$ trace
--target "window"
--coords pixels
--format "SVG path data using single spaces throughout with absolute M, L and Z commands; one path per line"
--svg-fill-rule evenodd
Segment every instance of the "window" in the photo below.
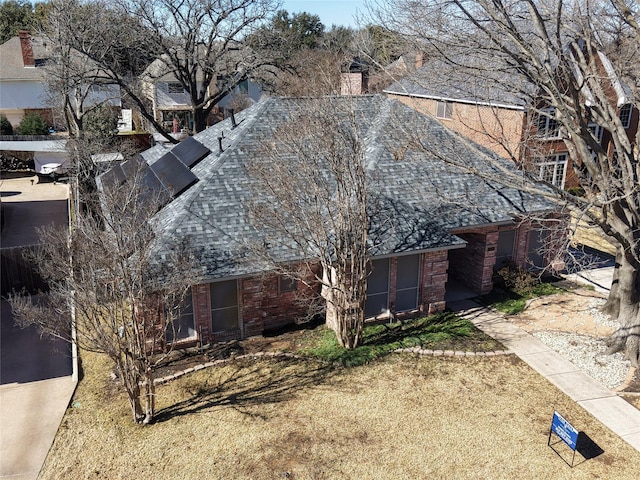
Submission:
M 400 312 L 404 311 L 415 310 L 418 306 L 419 265 L 420 259 L 420 255 L 410 255 L 398 257 L 397 262 L 396 300 L 396 311 Z
M 166 338 L 167 342 L 171 342 L 196 337 L 196 332 L 194 322 L 194 315 L 192 295 L 190 290 L 178 309 L 174 310 L 178 317 L 166 325 Z
M 590 123 L 587 127 L 596 140 L 598 144 L 602 143 L 604 128 L 594 123 Z M 598 154 L 589 146 L 588 147 L 589 151 L 596 162 Z
M 372 317 L 382 314 L 388 310 L 389 288 L 389 259 L 380 259 L 371 261 L 371 270 L 367 280 L 367 296 L 365 304 L 365 317 Z
M 496 261 L 494 267 L 495 270 L 499 270 L 504 264 L 513 259 L 513 255 L 516 230 L 503 230 L 499 232 L 498 241 L 496 252 Z
M 279 279 L 279 292 L 282 293 L 289 292 L 297 290 L 297 279 L 287 277 L 280 274 Z
M 453 109 L 453 105 L 451 102 L 439 101 L 438 100 L 436 108 L 436 117 L 443 119 L 452 119 Z
M 549 108 L 540 111 L 537 122 L 537 136 L 544 138 L 560 138 L 560 129 L 559 124 L 555 116 L 555 108 Z
M 537 161 L 535 165 L 539 172 L 539 177 L 541 180 L 551 184 L 559 188 L 563 188 L 565 180 L 567 164 L 567 153 L 555 155 Z
M 620 109 L 620 111 L 619 116 L 622 124 L 625 129 L 629 128 L 631 122 L 632 110 L 632 104 L 624 104 Z
M 170 82 L 168 83 L 167 84 L 167 92 L 170 94 L 180 94 L 184 92 L 184 90 L 182 86 L 179 82 Z
M 244 80 L 238 84 L 238 92 L 242 94 L 248 94 L 249 90 L 248 80 Z
M 237 283 L 235 279 L 228 281 L 216 282 L 210 284 L 211 309 L 212 329 L 213 332 L 219 332 L 236 329 L 238 328 L 238 306 Z

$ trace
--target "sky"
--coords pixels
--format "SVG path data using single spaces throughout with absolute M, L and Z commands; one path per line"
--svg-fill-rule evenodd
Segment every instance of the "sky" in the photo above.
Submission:
M 329 29 L 333 24 L 338 25 L 349 26 L 356 27 L 356 22 L 354 16 L 357 10 L 364 11 L 364 6 L 365 0 L 283 0 L 282 8 L 290 13 L 295 13 L 306 12 L 318 15 L 325 28 Z

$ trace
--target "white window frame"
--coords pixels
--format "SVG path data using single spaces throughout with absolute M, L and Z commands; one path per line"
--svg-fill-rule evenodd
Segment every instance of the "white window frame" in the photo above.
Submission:
M 604 128 L 597 124 L 592 122 L 588 124 L 588 128 L 594 137 L 597 141 L 597 143 L 601 145 L 602 143 Z M 591 147 L 587 145 L 587 147 L 593 159 L 597 161 L 599 155 Z
M 561 139 L 561 127 L 558 121 L 555 117 L 555 108 L 551 107 L 551 108 L 542 109 L 537 117 L 536 126 L 536 136 L 540 138 L 549 139 Z M 545 125 L 541 125 L 543 121 Z
M 539 159 L 535 163 L 540 180 L 545 181 L 559 188 L 564 188 L 566 177 L 568 158 L 568 153 L 561 153 L 559 154 L 553 155 Z M 545 179 L 545 169 L 550 166 L 554 167 L 551 179 Z M 559 166 L 562 166 L 561 170 L 558 169 Z
M 453 103 L 446 101 L 437 101 L 436 106 L 436 118 L 449 120 L 453 120 Z
M 620 109 L 619 116 L 623 126 L 623 128 L 627 129 L 630 127 L 633 108 L 633 106 L 630 102 L 626 104 L 622 105 Z

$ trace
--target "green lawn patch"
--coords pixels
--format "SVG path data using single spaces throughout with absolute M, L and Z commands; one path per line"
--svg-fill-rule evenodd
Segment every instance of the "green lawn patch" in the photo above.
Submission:
M 501 344 L 477 329 L 471 322 L 452 313 L 444 313 L 408 321 L 364 326 L 362 345 L 349 351 L 339 346 L 334 332 L 323 326 L 309 332 L 303 340 L 301 348 L 303 354 L 327 361 L 340 363 L 346 366 L 362 365 L 401 348 L 408 348 L 418 346 L 432 349 L 474 351 L 490 351 L 503 348 Z
M 534 298 L 560 293 L 565 291 L 564 289 L 547 282 L 541 282 L 537 284 L 530 286 L 525 289 L 515 290 L 512 289 L 496 290 L 479 298 L 482 303 L 508 315 L 514 315 L 520 313 L 525 310 L 527 301 Z

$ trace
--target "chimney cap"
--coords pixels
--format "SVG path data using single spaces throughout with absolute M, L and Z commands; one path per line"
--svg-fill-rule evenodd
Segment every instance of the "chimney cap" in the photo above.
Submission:
M 346 62 L 341 65 L 341 73 L 348 73 L 369 72 L 369 64 L 365 61 L 358 57 L 354 57 L 351 62 Z

